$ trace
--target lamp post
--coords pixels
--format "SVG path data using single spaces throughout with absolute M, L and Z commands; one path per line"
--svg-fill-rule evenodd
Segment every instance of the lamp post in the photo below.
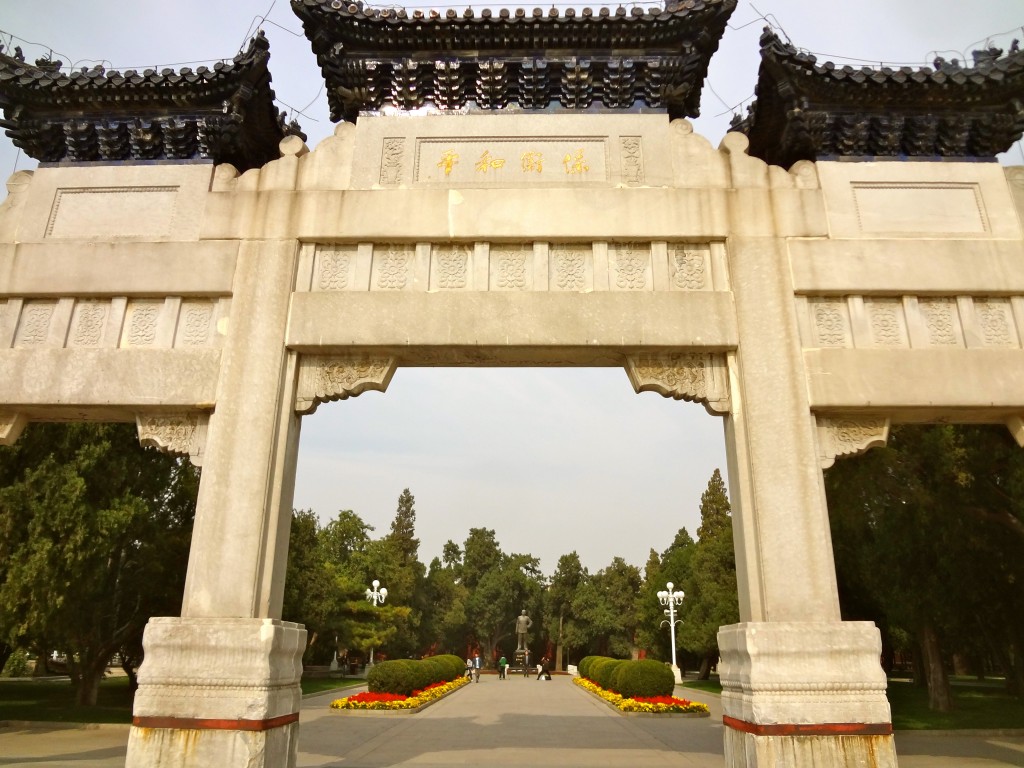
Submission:
M 366 599 L 371 602 L 374 606 L 382 605 L 386 599 L 388 591 L 385 587 L 380 587 L 380 581 L 375 578 L 372 582 L 372 588 L 365 591 Z M 373 653 L 375 649 L 371 646 L 368 666 L 374 666 Z
M 681 683 L 681 675 L 676 662 L 675 624 L 683 622 L 675 618 L 675 608 L 682 603 L 685 596 L 683 590 L 675 591 L 673 582 L 667 582 L 667 590 L 658 591 L 657 595 L 661 604 L 668 607 L 664 612 L 669 618 L 661 622 L 661 626 L 668 624 L 670 629 L 672 660 L 672 667 L 677 683 Z

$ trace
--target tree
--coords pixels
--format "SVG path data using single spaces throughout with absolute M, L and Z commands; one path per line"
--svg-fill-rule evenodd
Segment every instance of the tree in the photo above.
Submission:
M 638 606 L 638 643 L 651 651 L 654 658 L 669 661 L 672 657 L 672 650 L 670 646 L 671 634 L 662 624 L 667 618 L 657 593 L 666 589 L 666 584 L 671 581 L 677 590 L 682 588 L 691 577 L 691 562 L 695 546 L 694 542 L 685 528 L 680 528 L 672 543 L 660 556 L 652 549 L 649 556 Z M 679 640 L 677 636 L 677 660 L 682 670 L 686 668 L 686 654 L 680 652 Z M 681 608 L 675 615 L 681 616 Z
M 595 653 L 626 658 L 634 655 L 637 621 L 637 599 L 641 581 L 639 569 L 627 563 L 620 557 L 615 557 L 610 565 L 594 574 L 580 585 L 572 602 L 572 613 L 580 623 L 587 637 L 590 650 Z
M 139 445 L 133 424 L 32 424 L 14 446 L 0 448 L 0 610 L 0 626 L 12 646 L 31 645 L 44 654 L 53 648 L 65 651 L 79 704 L 95 705 L 99 682 L 114 652 L 137 653 L 144 625 L 152 615 L 173 615 L 179 613 L 199 477 L 188 462 Z
M 587 578 L 587 571 L 582 565 L 577 553 L 574 551 L 559 558 L 556 569 L 546 592 L 546 601 L 545 614 L 548 636 L 555 638 L 555 669 L 561 671 L 563 667 L 563 651 L 566 647 L 570 650 L 581 648 L 584 643 L 583 634 L 571 611 L 572 603 L 580 586 Z
M 415 500 L 409 489 L 405 487 L 398 500 L 398 505 L 395 517 L 392 522 L 390 531 L 387 538 L 394 543 L 401 555 L 403 563 L 407 565 L 418 561 L 419 539 L 415 538 L 415 522 L 416 516 L 414 506 Z
M 1024 606 L 1019 585 L 1024 577 L 1020 529 L 1024 499 L 1024 457 L 1004 428 L 930 426 L 893 428 L 887 446 L 839 463 L 825 474 L 840 596 L 844 617 L 876 620 L 883 633 L 883 647 L 890 647 L 906 633 L 914 640 L 917 677 L 928 686 L 930 708 L 947 712 L 953 705 L 945 659 L 951 651 L 975 657 L 989 654 L 1000 661 L 1010 691 L 1019 693 L 1024 676 L 1019 659 L 1024 646 L 1021 616 Z
M 677 638 L 681 645 L 701 658 L 699 679 L 707 679 L 718 656 L 717 635 L 719 627 L 739 621 L 738 598 L 730 507 L 725 487 L 720 472 L 716 467 L 701 498 L 701 523 L 698 529 L 698 539 L 689 556 L 689 575 L 680 583 L 686 593 L 681 612 L 682 623 Z M 684 545 L 679 551 L 686 552 L 690 549 Z

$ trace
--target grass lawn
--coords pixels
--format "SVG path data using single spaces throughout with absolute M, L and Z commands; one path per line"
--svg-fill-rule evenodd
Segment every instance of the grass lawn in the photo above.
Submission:
M 68 680 L 0 680 L 0 720 L 22 720 L 79 723 L 130 723 L 133 694 L 129 689 L 127 677 L 115 677 L 101 681 L 96 707 L 80 707 L 75 705 L 75 692 Z
M 1024 729 L 1024 700 L 1011 697 L 1004 694 L 1002 682 L 993 680 L 978 682 L 970 678 L 954 678 L 952 688 L 955 710 L 947 714 L 933 712 L 928 709 L 927 690 L 902 680 L 889 680 L 887 695 L 891 706 L 893 725 L 896 730 L 1020 729 Z M 689 680 L 683 683 L 684 688 L 720 693 L 722 687 L 716 678 L 704 681 Z
M 710 692 L 720 694 L 722 689 L 720 683 L 717 678 L 706 680 L 690 680 L 686 681 L 681 685 L 686 688 Z
M 304 695 L 339 689 L 350 688 L 365 684 L 365 679 L 359 678 L 304 678 L 301 681 L 302 691 Z
M 127 677 L 111 677 L 100 682 L 97 707 L 79 707 L 74 704 L 75 692 L 68 680 L 0 680 L 0 720 L 17 720 L 80 723 L 130 723 L 133 694 L 129 690 Z M 300 682 L 304 694 L 358 686 L 364 682 L 360 679 L 305 678 Z
M 892 711 L 893 727 L 898 730 L 1011 729 L 1024 729 L 1024 701 L 1005 695 L 1002 686 L 994 686 L 990 683 L 973 684 L 959 682 L 952 686 L 954 701 L 954 711 L 947 714 L 933 712 L 928 709 L 927 689 L 906 681 L 890 680 L 887 691 Z

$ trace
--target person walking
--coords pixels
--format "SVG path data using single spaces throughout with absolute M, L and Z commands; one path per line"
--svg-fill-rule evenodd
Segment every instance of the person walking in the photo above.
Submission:
M 508 663 L 506 658 L 503 654 L 498 661 L 499 679 L 502 680 L 507 679 L 507 669 Z
M 474 681 L 478 683 L 479 681 L 481 669 L 481 659 L 479 653 L 475 653 L 473 660 L 473 671 Z
M 523 661 L 523 674 L 524 678 L 528 677 L 530 668 L 529 661 L 529 650 L 527 649 L 524 656 Z

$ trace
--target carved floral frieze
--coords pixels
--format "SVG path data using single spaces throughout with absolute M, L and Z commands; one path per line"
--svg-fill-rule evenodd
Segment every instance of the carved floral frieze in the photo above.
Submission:
M 385 391 L 396 369 L 396 359 L 386 356 L 328 356 L 304 355 L 300 358 L 295 410 L 301 414 L 312 414 L 320 403 L 354 397 L 368 390 Z
M 201 467 L 204 453 L 209 421 L 209 416 L 205 414 L 185 413 L 165 413 L 161 414 L 137 414 L 136 420 L 140 444 L 147 447 L 154 447 L 162 451 L 176 455 L 188 456 L 193 465 Z
M 836 458 L 861 454 L 873 447 L 880 447 L 886 444 L 890 426 L 890 418 L 860 415 L 847 417 L 817 417 L 817 433 L 820 465 L 825 470 L 834 464 Z
M 730 411 L 727 362 L 724 354 L 714 353 L 688 352 L 626 356 L 626 371 L 636 392 L 653 391 L 664 396 L 703 404 L 710 414 L 719 416 Z

